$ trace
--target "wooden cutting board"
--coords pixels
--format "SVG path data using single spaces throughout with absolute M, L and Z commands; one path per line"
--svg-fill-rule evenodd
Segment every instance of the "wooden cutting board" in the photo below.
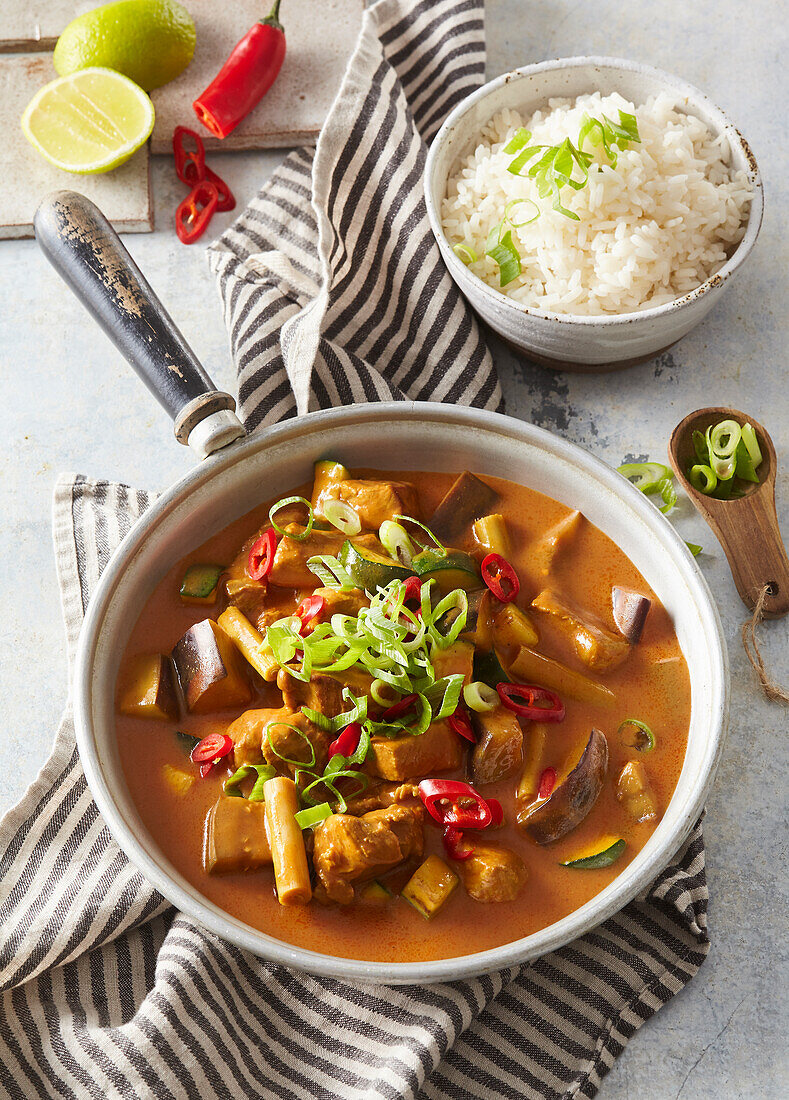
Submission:
M 315 142 L 335 95 L 359 33 L 364 0 L 282 0 L 281 15 L 289 48 L 280 76 L 265 98 L 228 138 L 221 141 L 210 136 L 199 124 L 191 106 L 193 99 L 209 84 L 238 40 L 271 6 L 267 0 L 183 0 L 196 23 L 197 45 L 194 60 L 178 79 L 152 93 L 157 116 L 151 144 L 153 153 L 170 152 L 173 129 L 178 123 L 201 131 L 207 146 L 223 150 L 275 148 Z M 1 0 L 0 52 L 12 50 L 51 50 L 58 35 L 73 17 L 98 5 L 91 0 Z
M 153 216 L 149 182 L 150 153 L 147 147 L 138 151 L 126 164 L 112 172 L 99 175 L 77 175 L 61 171 L 50 164 L 28 142 L 20 128 L 20 119 L 24 109 L 37 90 L 56 76 L 50 55 L 0 56 L 0 131 L 3 143 L 2 161 L 5 182 L 0 194 L 0 238 L 33 237 L 32 218 L 39 201 L 48 192 L 60 189 L 75 189 L 95 201 L 118 231 L 147 232 L 153 229 Z

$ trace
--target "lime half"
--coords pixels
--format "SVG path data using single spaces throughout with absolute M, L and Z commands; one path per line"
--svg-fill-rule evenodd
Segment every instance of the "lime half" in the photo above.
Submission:
M 21 124 L 26 137 L 44 157 L 57 167 L 72 173 L 89 174 L 106 172 L 124 163 L 150 136 L 154 122 L 154 108 L 149 96 L 130 79 L 110 69 L 88 68 L 54 80 L 36 94 L 23 113 Z

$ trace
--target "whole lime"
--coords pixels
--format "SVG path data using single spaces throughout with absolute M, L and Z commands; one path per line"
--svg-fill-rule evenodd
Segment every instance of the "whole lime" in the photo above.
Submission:
M 58 39 L 53 58 L 56 71 L 63 77 L 85 68 L 97 66 L 112 69 L 127 76 L 147 92 L 174 79 L 188 66 L 194 54 L 196 35 L 194 23 L 187 10 L 176 0 L 115 0 L 75 18 L 65 29 Z

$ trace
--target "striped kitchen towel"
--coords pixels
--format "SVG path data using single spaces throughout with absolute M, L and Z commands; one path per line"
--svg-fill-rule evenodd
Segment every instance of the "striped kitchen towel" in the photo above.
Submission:
M 49 760 L 21 803 L 0 822 L 0 1097 L 108 1098 L 342 1100 L 591 1097 L 633 1032 L 691 979 L 707 954 L 704 849 L 700 826 L 650 889 L 592 933 L 532 964 L 460 983 L 388 989 L 315 978 L 263 962 L 206 933 L 171 908 L 131 865 L 110 837 L 85 784 L 68 709 Z M 367 10 L 357 50 L 315 152 L 292 153 L 247 211 L 211 250 L 239 377 L 240 407 L 249 429 L 318 406 L 403 396 L 500 406 L 499 384 L 477 326 L 442 266 L 425 217 L 419 182 L 426 144 L 449 109 L 484 77 L 482 0 L 382 0 Z M 124 486 L 69 477 L 60 479 L 55 494 L 55 544 L 70 656 L 90 594 L 112 552 L 152 498 Z

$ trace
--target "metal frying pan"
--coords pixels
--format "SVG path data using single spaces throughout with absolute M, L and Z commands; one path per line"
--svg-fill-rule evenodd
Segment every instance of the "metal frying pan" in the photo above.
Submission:
M 578 447 L 540 429 L 497 414 L 437 404 L 403 402 L 353 406 L 315 413 L 245 437 L 229 394 L 219 394 L 109 225 L 87 198 L 60 191 L 44 200 L 35 217 L 36 236 L 46 255 L 175 421 L 177 439 L 190 445 L 204 461 L 157 500 L 133 528 L 109 563 L 91 600 L 80 637 L 75 672 L 74 696 L 78 746 L 89 786 L 114 837 L 130 859 L 172 903 L 213 932 L 267 959 L 323 975 L 393 984 L 454 980 L 522 962 L 553 950 L 589 930 L 625 905 L 665 867 L 700 815 L 720 755 L 728 712 L 728 668 L 720 621 L 704 579 L 681 539 L 651 503 L 611 468 Z M 545 493 L 582 512 L 626 552 L 671 614 L 691 673 L 692 709 L 688 748 L 680 780 L 662 822 L 641 852 L 604 891 L 563 920 L 528 937 L 486 952 L 422 963 L 380 963 L 341 958 L 297 948 L 247 926 L 208 901 L 173 868 L 148 835 L 127 790 L 115 744 L 114 697 L 119 662 L 138 612 L 160 579 L 188 551 L 256 505 L 310 479 L 313 461 L 329 454 L 350 466 L 445 471 L 472 469 L 483 475 L 501 475 Z

